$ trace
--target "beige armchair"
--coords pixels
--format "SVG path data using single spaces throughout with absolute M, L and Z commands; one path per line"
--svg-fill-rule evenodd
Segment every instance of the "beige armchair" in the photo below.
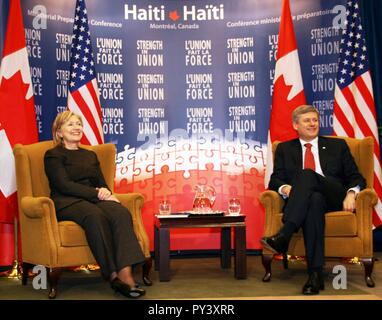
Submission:
M 28 145 L 15 144 L 14 151 L 16 166 L 16 175 L 18 195 L 19 216 L 22 246 L 23 274 L 22 283 L 26 286 L 28 275 L 28 270 L 34 265 L 42 265 L 48 268 L 49 298 L 55 298 L 57 293 L 57 284 L 62 268 L 96 263 L 88 245 L 83 229 L 76 223 L 69 221 L 58 222 L 53 201 L 49 198 L 50 194 L 49 184 L 44 169 L 44 153 L 54 145 L 51 140 Z M 144 203 L 142 195 L 135 193 L 128 194 L 115 194 L 122 204 L 129 209 L 132 215 L 135 232 L 146 258 L 143 268 L 143 281 L 147 286 L 152 284 L 148 274 L 151 268 L 151 261 L 149 247 L 149 241 L 142 221 L 141 210 Z M 109 187 L 114 191 L 115 158 L 116 154 L 115 146 L 109 143 L 90 147 L 81 146 L 92 150 L 97 154 L 105 179 Z
M 363 139 L 344 138 L 348 145 L 358 167 L 360 172 L 365 178 L 367 182 L 367 187 L 358 194 L 356 201 L 356 209 L 355 213 L 340 211 L 326 213 L 325 218 L 325 257 L 359 257 L 363 264 L 365 269 L 365 279 L 367 286 L 374 287 L 374 282 L 371 276 L 373 270 L 374 260 L 373 256 L 372 225 L 372 211 L 377 202 L 377 197 L 373 187 L 373 152 L 374 144 L 371 136 Z M 273 191 L 265 191 L 260 196 L 260 201 L 265 209 L 265 225 L 264 236 L 270 236 L 278 232 L 282 225 L 282 211 L 284 204 L 282 197 L 277 193 Z M 304 243 L 301 231 L 292 237 L 288 250 L 288 254 L 296 256 L 304 256 L 305 252 Z M 263 248 L 262 262 L 265 269 L 265 274 L 263 278 L 265 282 L 270 281 L 271 277 L 271 264 L 274 254 Z M 283 255 L 284 268 L 288 268 L 287 255 Z M 274 153 L 279 142 L 274 142 L 272 146 L 272 152 Z

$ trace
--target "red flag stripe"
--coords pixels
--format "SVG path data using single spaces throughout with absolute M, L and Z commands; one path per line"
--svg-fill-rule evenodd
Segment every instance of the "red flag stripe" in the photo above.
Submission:
M 367 98 L 368 89 L 365 87 L 363 87 L 364 82 L 360 77 L 354 81 L 353 95 L 354 99 L 357 103 L 357 106 L 359 110 L 362 115 L 362 119 L 366 122 L 367 127 L 370 129 L 375 140 L 378 138 L 378 133 L 377 128 L 375 124 L 376 122 L 376 118 L 374 113 L 370 111 L 370 106 L 368 105 L 366 100 Z M 364 88 L 364 90 L 360 90 L 360 86 Z
M 357 101 L 357 105 L 368 127 L 372 133 L 372 137 L 374 138 L 374 142 L 379 146 L 378 132 L 376 124 L 376 116 L 372 94 L 372 87 L 370 88 L 367 83 L 370 82 L 366 79 L 370 78 L 369 73 L 367 73 L 358 78 L 354 81 L 355 85 L 354 94 L 355 100 Z
M 382 220 L 377 213 L 382 211 L 382 204 L 379 198 L 376 206 L 374 212 L 373 210 L 372 221 L 374 226 L 378 226 L 382 224 Z
M 373 87 L 372 83 L 371 72 L 369 71 L 361 75 L 361 77 L 363 80 L 368 90 L 368 91 L 372 98 L 374 104 Z M 375 108 L 371 108 L 373 109 L 372 112 L 375 113 Z
M 340 125 L 344 128 L 344 132 L 339 133 L 342 136 L 346 136 L 355 137 L 355 129 L 353 126 L 355 122 L 354 119 L 354 115 L 352 110 L 349 104 L 345 98 L 342 91 L 336 83 L 335 90 L 335 99 L 334 108 L 336 111 L 333 116 L 338 119 L 338 122 L 333 124 L 333 129 Z
M 353 127 L 361 127 L 363 133 L 362 137 L 368 136 L 372 136 L 374 140 L 374 151 L 377 155 L 379 160 L 379 144 L 376 138 L 377 133 L 375 125 L 375 130 L 371 130 L 376 120 L 375 116 L 371 109 L 370 104 L 372 101 L 366 104 L 365 95 L 366 99 L 373 98 L 368 89 L 364 80 L 365 79 L 359 80 L 360 76 L 355 82 L 358 86 L 352 86 L 350 90 L 347 86 L 343 91 L 339 90 L 336 93 L 336 98 L 335 103 L 339 100 L 338 93 L 343 92 L 346 96 L 346 104 L 342 99 L 342 104 L 338 103 L 339 108 L 336 111 L 335 115 L 341 125 L 345 130 L 346 134 L 337 132 L 335 133 L 341 135 L 346 135 L 350 137 L 359 137 L 354 132 Z M 350 106 L 348 105 L 353 104 L 351 108 L 352 112 L 350 112 L 356 116 L 350 116 L 348 111 L 346 116 L 341 109 L 346 109 L 345 105 Z M 353 126 L 347 119 L 353 119 L 354 123 Z
M 98 99 L 94 97 L 95 91 L 93 86 L 97 87 L 97 83 L 95 79 L 93 79 L 93 80 L 87 83 L 78 90 L 80 93 L 82 97 L 87 103 L 87 107 L 92 116 L 92 120 L 93 119 L 97 129 L 97 131 L 100 135 L 102 140 L 103 140 L 102 127 L 100 116 L 100 105 Z M 94 89 L 91 91 L 88 89 L 90 88 Z
M 373 121 L 376 121 L 376 116 L 374 106 L 374 101 L 372 96 L 365 82 L 363 77 L 358 77 L 355 81 L 356 84 L 359 91 L 360 92 L 362 93 L 362 96 L 369 110 L 369 111 L 373 117 Z
M 376 154 L 376 152 L 374 152 L 374 164 L 376 175 L 377 173 L 379 177 L 382 182 L 382 171 L 381 160 L 379 156 L 379 155 Z M 379 148 L 378 151 L 379 153 Z M 377 166 L 379 167 L 376 167 Z
M 88 140 L 86 135 L 84 134 L 81 140 L 81 143 L 87 145 L 91 145 L 90 141 Z
M 382 186 L 380 180 L 379 180 L 377 175 L 375 173 L 374 175 L 374 188 L 377 193 L 378 194 L 382 194 Z
M 87 104 L 78 90 L 71 94 L 74 100 L 84 116 L 94 134 L 96 139 L 98 143 L 102 143 L 102 139 L 98 130 L 97 126 L 93 117 L 87 105 Z
M 382 183 L 381 178 L 382 174 L 381 173 L 381 168 L 380 161 L 378 158 L 376 161 L 376 156 L 374 153 L 374 188 L 377 193 L 378 194 L 382 194 Z
M 352 93 L 348 86 L 341 90 L 343 94 L 348 103 L 352 110 L 354 115 L 354 118 L 357 119 L 356 122 L 357 125 L 355 129 L 355 135 L 358 136 L 357 131 L 357 127 L 359 128 L 362 133 L 363 136 L 373 136 L 373 133 L 368 126 L 362 114 L 359 109 Z
M 100 103 L 98 93 L 98 88 L 96 79 L 94 78 L 90 85 L 89 83 L 86 85 L 88 89 L 93 100 L 94 105 L 96 106 L 96 110 L 98 117 L 94 117 L 97 119 L 102 119 L 102 116 Z M 98 121 L 101 129 L 101 125 L 102 126 L 100 121 Z
M 71 94 L 69 92 L 68 99 L 68 109 L 81 116 L 81 117 L 83 121 L 83 129 L 84 133 L 83 137 L 80 141 L 85 145 L 87 140 L 88 141 L 90 145 L 94 145 L 98 144 L 98 142 L 95 135 L 90 126 L 90 125 L 79 107 Z
M 378 140 L 373 139 L 374 141 L 374 154 L 376 157 L 378 159 L 373 161 L 376 163 L 378 163 L 379 166 L 381 166 L 380 155 L 380 147 L 378 141 Z
M 82 110 L 77 103 L 72 95 L 69 92 L 68 101 L 68 108 L 74 112 L 80 115 L 83 121 L 83 125 L 84 137 L 86 136 L 88 141 L 89 141 L 90 145 L 94 145 L 98 144 L 98 141 L 88 121 L 82 111 Z M 82 143 L 86 143 L 83 137 L 82 142 Z
M 338 110 L 335 115 L 335 120 L 333 121 L 338 121 L 338 125 L 340 125 L 342 129 L 343 132 L 336 132 L 337 134 L 341 136 L 345 136 L 354 137 L 354 131 L 353 126 L 349 123 L 348 119 L 341 108 L 340 107 L 336 110 Z M 335 99 L 335 105 L 338 105 L 339 107 L 339 104 Z M 334 126 L 334 128 L 338 128 L 338 126 Z

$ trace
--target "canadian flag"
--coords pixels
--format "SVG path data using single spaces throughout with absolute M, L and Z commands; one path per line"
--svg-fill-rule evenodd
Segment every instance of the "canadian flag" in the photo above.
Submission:
M 14 158 L 12 150 L 13 146 L 17 143 L 29 144 L 38 141 L 33 91 L 25 39 L 25 35 L 20 4 L 20 0 L 11 0 L 8 18 L 3 54 L 0 69 L 0 253 L 0 265 L 8 265 L 12 262 L 13 256 L 13 229 L 12 225 L 15 217 L 17 217 L 17 203 L 16 190 L 15 167 Z M 10 255 L 12 260 L 8 261 Z M 10 237 L 12 240 L 9 245 Z
M 293 25 L 289 4 L 289 0 L 283 0 L 278 41 L 278 49 L 276 59 L 272 104 L 270 119 L 270 128 L 268 134 L 267 156 L 265 176 L 265 187 L 267 187 L 273 170 L 272 143 L 275 141 L 286 141 L 297 137 L 297 133 L 292 126 L 292 112 L 298 106 L 306 104 L 306 100 L 304 92 L 296 40 Z

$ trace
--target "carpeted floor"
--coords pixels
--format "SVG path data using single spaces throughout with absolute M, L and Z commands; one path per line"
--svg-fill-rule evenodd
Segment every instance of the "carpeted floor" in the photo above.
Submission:
M 244 280 L 235 280 L 232 269 L 221 269 L 219 258 L 199 258 L 171 259 L 171 282 L 159 282 L 157 272 L 153 270 L 151 274 L 155 285 L 146 288 L 147 293 L 144 299 L 237 299 L 241 300 L 248 299 L 303 299 L 307 298 L 301 295 L 301 289 L 306 280 L 305 262 L 294 260 L 290 261 L 288 270 L 284 270 L 281 261 L 274 261 L 272 265 L 273 276 L 271 282 L 265 283 L 261 280 L 264 273 L 260 256 L 248 256 L 248 278 Z M 382 268 L 378 259 L 375 264 L 374 279 L 377 284 L 377 288 L 367 288 L 363 281 L 363 266 L 356 264 L 349 264 L 344 261 L 328 261 L 325 270 L 325 290 L 321 292 L 319 296 L 314 296 L 313 299 L 375 299 L 382 298 L 381 291 L 378 287 L 378 279 L 382 273 Z M 60 279 L 58 299 L 69 300 L 103 300 L 126 299 L 112 291 L 107 283 L 103 281 L 97 271 L 87 272 L 81 272 L 65 271 Z M 27 286 L 22 286 L 19 280 L 0 278 L 0 299 L 15 299 L 20 300 L 29 299 L 47 299 L 47 290 L 35 290 L 32 286 L 32 279 L 30 279 Z M 332 272 L 333 267 L 338 264 L 345 265 L 347 272 L 347 289 L 334 290 L 332 283 L 335 276 Z M 136 274 L 136 279 L 140 280 L 140 274 Z

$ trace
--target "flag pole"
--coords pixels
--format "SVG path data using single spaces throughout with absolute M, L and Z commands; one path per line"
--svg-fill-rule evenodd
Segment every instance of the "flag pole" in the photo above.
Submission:
M 20 279 L 22 274 L 21 269 L 21 267 L 18 260 L 18 221 L 16 217 L 14 217 L 14 260 L 12 266 L 12 268 L 7 276 L 7 278 L 16 279 Z

